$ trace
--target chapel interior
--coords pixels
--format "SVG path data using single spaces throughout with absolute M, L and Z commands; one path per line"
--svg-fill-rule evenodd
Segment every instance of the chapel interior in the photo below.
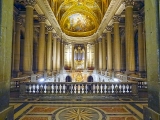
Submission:
M 160 65 L 159 54 L 160 49 L 159 45 L 160 31 L 160 1 L 158 0 L 0 0 L 0 91 L 0 120 L 91 120 L 160 120 Z

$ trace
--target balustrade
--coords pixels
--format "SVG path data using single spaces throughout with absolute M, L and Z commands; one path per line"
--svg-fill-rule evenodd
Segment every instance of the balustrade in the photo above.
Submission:
M 53 82 L 55 83 L 47 82 L 43 83 L 31 82 L 27 82 L 25 83 L 21 83 L 20 86 L 20 94 L 23 95 L 34 95 L 39 94 L 37 95 L 43 94 L 57 95 L 61 94 L 66 95 L 71 95 L 75 94 L 84 95 L 91 95 L 95 94 L 100 95 L 137 95 L 137 90 L 138 84 L 135 82 L 121 82 L 117 83 L 113 82 L 95 82 L 91 83 L 87 82 L 73 82 L 69 83 L 63 82 Z

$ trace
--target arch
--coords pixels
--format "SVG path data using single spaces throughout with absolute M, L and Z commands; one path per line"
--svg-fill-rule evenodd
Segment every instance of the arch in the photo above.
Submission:
M 88 76 L 87 81 L 88 82 L 93 82 L 93 77 L 92 76 Z
M 65 81 L 68 82 L 72 82 L 72 80 L 71 76 L 68 75 L 68 77 L 67 75 Z

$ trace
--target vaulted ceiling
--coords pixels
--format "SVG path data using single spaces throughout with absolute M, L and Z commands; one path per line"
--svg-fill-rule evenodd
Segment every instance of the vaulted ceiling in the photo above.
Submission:
M 107 9 L 109 5 L 109 1 L 111 0 L 51 0 L 50 3 L 52 9 L 61 28 L 64 33 L 70 36 L 79 37 L 84 37 L 89 36 L 96 32 L 103 17 L 103 16 Z

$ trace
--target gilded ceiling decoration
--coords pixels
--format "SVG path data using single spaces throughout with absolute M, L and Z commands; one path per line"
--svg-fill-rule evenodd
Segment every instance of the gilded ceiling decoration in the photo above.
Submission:
M 109 5 L 107 1 L 109 0 L 53 0 L 51 5 L 52 9 L 61 28 L 63 32 L 69 36 L 78 37 L 84 37 L 89 36 L 95 33 L 96 32 L 103 17 L 103 13 Z M 104 7 L 105 5 L 105 9 Z

